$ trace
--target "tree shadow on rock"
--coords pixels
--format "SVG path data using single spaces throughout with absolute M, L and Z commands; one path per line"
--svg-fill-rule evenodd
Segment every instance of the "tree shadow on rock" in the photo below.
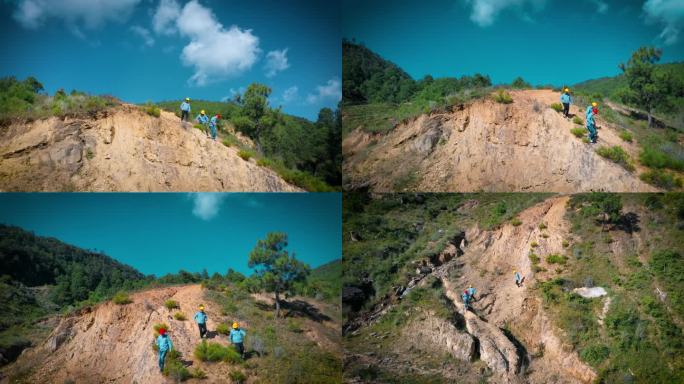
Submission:
M 615 229 L 621 230 L 629 234 L 640 231 L 639 221 L 640 222 L 639 216 L 633 212 L 628 212 L 620 217 L 619 221 L 615 225 Z
M 281 308 L 287 310 L 285 317 L 306 317 L 317 322 L 329 321 L 333 320 L 330 317 L 324 314 L 317 308 L 310 304 L 302 300 L 295 300 L 291 301 L 281 301 Z

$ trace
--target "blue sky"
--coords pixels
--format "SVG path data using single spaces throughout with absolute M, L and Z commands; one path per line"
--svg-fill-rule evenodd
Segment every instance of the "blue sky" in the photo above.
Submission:
M 354 38 L 387 59 L 391 60 L 417 79 L 429 73 L 435 77 L 470 75 L 478 72 L 490 75 L 494 83 L 506 83 L 521 75 L 533 84 L 572 84 L 586 80 L 621 73 L 617 65 L 628 60 L 632 51 L 643 45 L 654 45 L 665 49 L 661 62 L 684 61 L 684 0 L 587 0 L 565 1 L 539 0 L 437 0 L 426 2 L 399 0 L 391 2 L 360 0 L 342 0 L 342 36 L 349 39 Z
M 315 120 L 321 107 L 335 107 L 340 98 L 341 56 L 340 12 L 338 3 L 313 0 L 294 0 L 285 2 L 276 0 L 247 1 L 189 0 L 17 0 L 0 2 L 0 42 L 3 52 L 0 62 L 0 76 L 13 75 L 21 79 L 31 74 L 39 79 L 50 93 L 60 88 L 82 90 L 96 94 L 111 94 L 129 102 L 157 101 L 189 97 L 197 99 L 221 100 L 242 91 L 251 82 L 261 82 L 273 87 L 272 106 L 282 105 L 285 112 Z
M 258 241 L 271 231 L 285 231 L 289 236 L 289 250 L 313 268 L 341 257 L 341 193 L 292 194 L 282 193 L 204 193 L 198 194 L 176 193 L 1 193 L 0 198 L 0 223 L 18 226 L 42 236 L 50 236 L 86 249 L 96 249 L 147 274 L 159 275 L 180 270 L 199 271 L 206 267 L 209 272 L 225 273 L 229 267 L 248 274 L 248 255 Z

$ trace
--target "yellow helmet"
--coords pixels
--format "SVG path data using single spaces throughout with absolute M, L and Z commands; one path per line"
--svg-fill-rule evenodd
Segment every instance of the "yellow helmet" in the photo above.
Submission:
M 239 326 L 237 322 L 235 322 L 232 324 L 232 328 L 234 329 L 237 329 Z
M 564 90 L 565 92 L 569 92 L 569 88 L 565 88 Z
M 201 112 L 200 113 L 204 115 L 205 114 L 205 110 L 201 110 Z
M 204 308 L 204 305 L 200 304 L 198 307 L 200 310 L 204 310 L 205 306 Z
M 596 102 L 592 102 L 592 104 L 590 104 L 594 107 L 597 107 L 598 104 Z
M 185 100 L 186 101 L 190 101 L 190 98 L 186 97 Z

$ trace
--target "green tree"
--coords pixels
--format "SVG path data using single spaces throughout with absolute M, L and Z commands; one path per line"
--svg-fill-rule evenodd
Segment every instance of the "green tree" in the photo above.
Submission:
M 634 52 L 628 62 L 619 64 L 619 68 L 623 71 L 629 87 L 623 96 L 624 100 L 643 109 L 647 112 L 648 120 L 648 126 L 652 127 L 652 113 L 656 107 L 664 111 L 672 108 L 670 97 L 674 89 L 674 82 L 671 74 L 667 71 L 656 71 L 656 64 L 660 59 L 662 54 L 662 50 L 651 47 L 641 47 Z
M 531 85 L 527 82 L 521 77 L 517 77 L 511 84 L 512 87 L 520 89 L 531 88 Z
M 279 318 L 280 308 L 280 294 L 290 291 L 293 287 L 293 283 L 305 281 L 310 271 L 309 266 L 302 262 L 296 259 L 294 253 L 291 256 L 285 248 L 288 246 L 288 238 L 286 233 L 280 232 L 272 232 L 267 234 L 266 238 L 262 240 L 258 240 L 256 246 L 250 253 L 248 263 L 249 267 L 255 269 L 255 275 L 264 290 L 268 292 L 273 292 L 275 296 L 276 318 Z

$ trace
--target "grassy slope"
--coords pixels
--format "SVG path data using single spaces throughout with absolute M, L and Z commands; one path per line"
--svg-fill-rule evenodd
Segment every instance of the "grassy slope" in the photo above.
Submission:
M 320 266 L 312 270 L 307 283 L 309 286 L 316 287 L 322 298 L 327 301 L 339 304 L 339 300 L 341 293 L 342 261 L 338 259 Z
M 609 230 L 596 222 L 596 208 L 576 197 L 571 200 L 567 216 L 572 225 L 567 255 L 570 261 L 555 279 L 541 283 L 536 287 L 557 324 L 564 330 L 566 339 L 578 351 L 581 358 L 598 369 L 601 382 L 611 383 L 629 379 L 637 383 L 668 383 L 684 381 L 684 335 L 681 330 L 684 323 L 684 257 L 684 195 L 621 195 L 625 213 L 633 209 L 638 212 L 641 226 L 640 237 L 646 239 L 639 253 L 631 237 L 621 230 Z M 584 299 L 566 291 L 587 284 L 605 287 L 613 300 L 605 319 L 605 326 L 599 325 L 598 316 L 603 306 L 601 300 Z M 655 286 L 668 293 L 667 299 L 661 301 L 656 297 Z M 618 248 L 623 250 L 617 254 L 611 250 Z

